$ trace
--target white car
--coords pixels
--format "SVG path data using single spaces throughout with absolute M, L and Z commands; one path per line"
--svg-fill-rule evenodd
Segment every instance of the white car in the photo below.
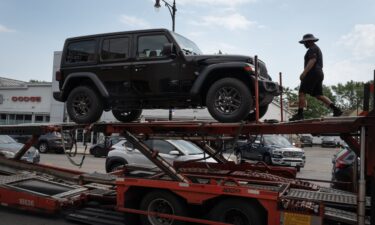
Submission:
M 185 161 L 189 160 L 202 159 L 209 156 L 206 154 L 204 154 L 203 150 L 193 143 L 185 140 L 148 140 L 144 142 L 148 147 L 158 151 L 160 156 L 161 156 L 171 164 L 175 161 Z M 112 150 L 108 154 L 106 161 L 106 171 L 111 172 L 122 166 L 126 164 L 132 164 L 148 166 L 148 167 L 154 165 L 151 161 L 144 156 L 139 150 L 135 149 L 131 143 L 126 140 L 123 140 L 112 146 Z M 209 158 L 204 160 L 207 162 L 217 162 L 213 159 Z

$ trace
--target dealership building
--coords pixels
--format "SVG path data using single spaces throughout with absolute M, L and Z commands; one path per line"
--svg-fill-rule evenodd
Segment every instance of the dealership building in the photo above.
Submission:
M 15 80 L 10 78 L 0 77 L 0 124 L 42 123 L 48 122 L 57 123 L 69 121 L 64 104 L 53 99 L 52 94 L 53 91 L 58 91 L 58 83 L 54 80 L 55 73 L 60 67 L 61 52 L 54 52 L 53 69 L 53 74 L 51 77 L 51 82 L 30 82 Z M 185 109 L 183 110 L 173 110 L 173 119 L 188 120 L 212 119 L 207 109 Z M 270 104 L 267 114 L 261 119 L 281 119 L 281 112 L 280 105 L 275 101 Z M 144 118 L 154 118 L 167 119 L 169 115 L 169 110 L 144 110 L 142 116 Z M 116 121 L 111 112 L 104 112 L 101 118 L 101 121 Z M 290 117 L 290 112 L 284 108 L 283 113 L 284 120 Z

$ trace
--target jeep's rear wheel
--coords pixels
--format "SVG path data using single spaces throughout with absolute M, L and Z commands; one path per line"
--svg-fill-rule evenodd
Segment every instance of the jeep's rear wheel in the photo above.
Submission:
M 128 111 L 112 110 L 112 113 L 116 119 L 122 122 L 130 122 L 136 120 L 141 116 L 142 112 L 142 110 L 134 110 Z
M 81 124 L 87 123 L 91 123 L 95 122 L 100 119 L 103 112 L 103 103 L 102 99 L 98 96 L 96 92 L 89 87 L 85 86 L 78 86 L 72 90 L 68 97 L 67 102 L 67 111 L 71 119 L 75 122 Z
M 217 81 L 209 88 L 206 98 L 206 103 L 208 110 L 213 118 L 221 122 L 238 122 L 246 118 L 248 115 L 252 106 L 252 100 L 251 93 L 248 87 L 241 81 L 237 79 L 233 78 L 225 78 Z

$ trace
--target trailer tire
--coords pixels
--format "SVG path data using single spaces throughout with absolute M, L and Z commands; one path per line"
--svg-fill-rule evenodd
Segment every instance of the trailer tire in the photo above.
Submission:
M 213 221 L 228 223 L 236 225 L 240 225 L 244 224 L 249 225 L 265 225 L 265 218 L 252 202 L 241 199 L 225 199 L 214 206 L 208 214 L 208 218 Z
M 148 212 L 152 211 L 160 213 L 170 214 L 182 216 L 187 216 L 187 208 L 186 203 L 181 200 L 176 196 L 168 192 L 159 190 L 161 191 L 153 191 L 148 193 L 142 200 L 140 205 L 140 209 Z M 168 219 L 159 217 L 151 216 L 141 216 L 141 225 L 164 225 L 166 224 L 171 225 L 185 225 L 186 222 Z

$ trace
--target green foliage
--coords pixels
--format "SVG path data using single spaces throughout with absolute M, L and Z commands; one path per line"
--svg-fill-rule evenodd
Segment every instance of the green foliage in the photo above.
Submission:
M 331 86 L 337 97 L 337 102 L 340 107 L 345 110 L 352 110 L 363 107 L 364 89 L 364 84 L 365 83 L 361 82 L 350 81 L 345 84 L 340 83 L 336 85 Z

